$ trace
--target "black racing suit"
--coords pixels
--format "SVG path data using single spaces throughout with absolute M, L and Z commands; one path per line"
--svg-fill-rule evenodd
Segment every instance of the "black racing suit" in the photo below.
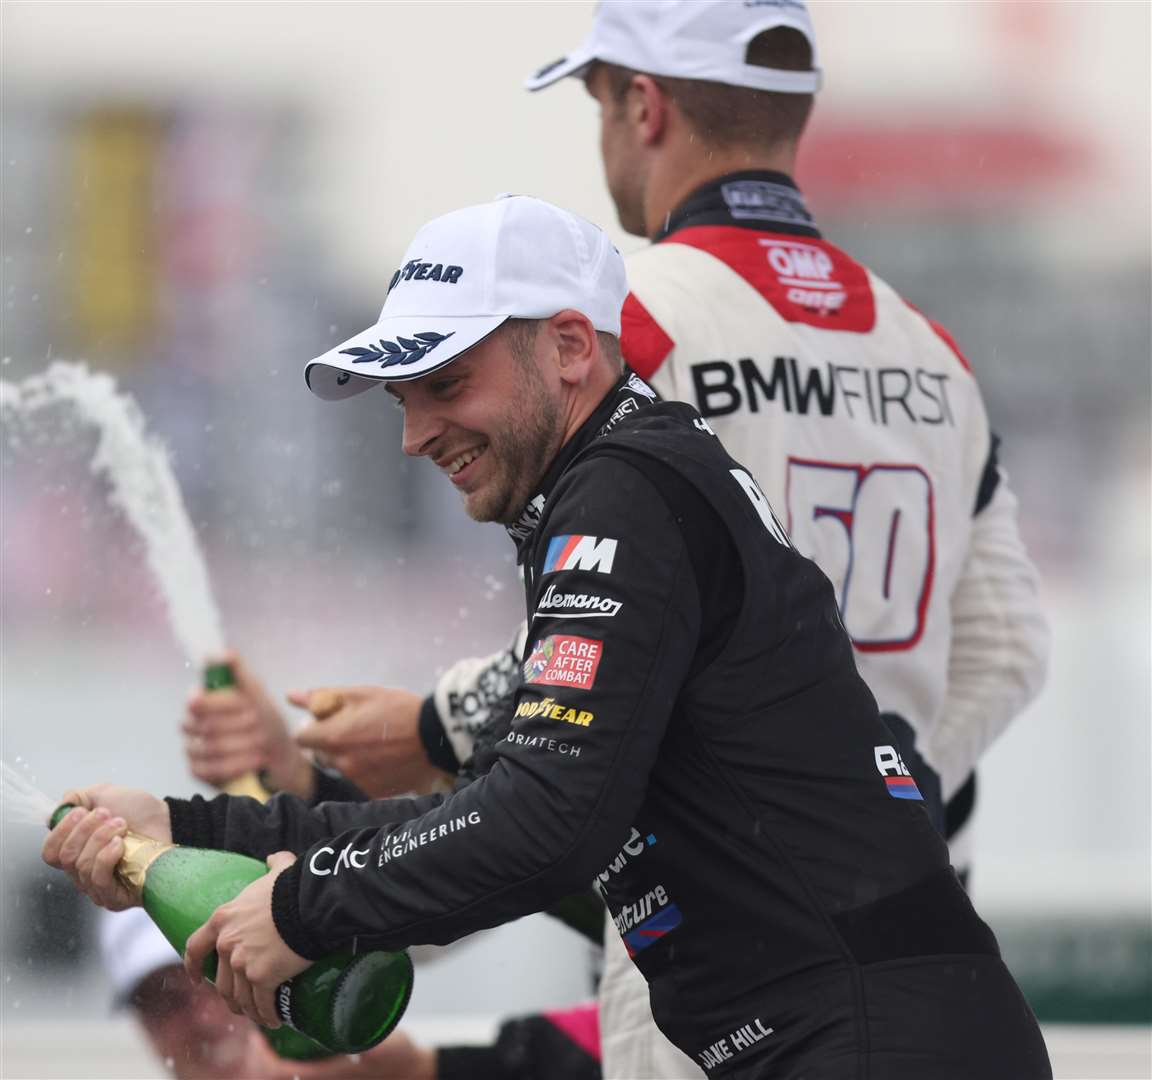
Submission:
M 531 629 L 512 723 L 485 775 L 445 796 L 308 807 L 294 797 L 170 800 L 175 841 L 264 855 L 286 847 L 302 856 L 275 884 L 272 915 L 286 943 L 312 959 L 341 946 L 396 948 L 449 941 L 551 905 L 595 879 L 650 990 L 655 1019 L 667 1036 L 717 1077 L 1032 1078 L 1050 1075 L 1039 1030 L 948 863 L 945 845 L 931 825 L 855 664 L 828 579 L 791 547 L 754 481 L 728 455 L 692 406 L 651 402 L 648 388 L 634 376 L 623 379 L 552 463 L 519 537 Z

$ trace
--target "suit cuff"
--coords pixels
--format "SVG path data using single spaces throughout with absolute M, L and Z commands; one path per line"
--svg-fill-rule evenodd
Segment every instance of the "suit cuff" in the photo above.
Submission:
M 421 741 L 429 761 L 437 767 L 447 772 L 456 773 L 461 766 L 453 747 L 444 729 L 443 722 L 436 707 L 433 695 L 429 695 L 422 703 L 419 716 L 419 732 Z
M 274 884 L 272 898 L 272 915 L 277 932 L 290 949 L 306 959 L 315 961 L 320 959 L 333 950 L 309 932 L 305 926 L 299 908 L 300 881 L 305 861 L 301 857 L 280 875 Z
M 213 849 L 220 846 L 215 840 L 214 822 L 210 802 L 198 794 L 188 799 L 166 797 L 165 801 L 169 808 L 171 836 L 174 843 L 187 846 Z
M 369 800 L 367 794 L 338 770 L 313 764 L 314 793 L 310 805 L 315 806 L 325 802 L 363 802 Z

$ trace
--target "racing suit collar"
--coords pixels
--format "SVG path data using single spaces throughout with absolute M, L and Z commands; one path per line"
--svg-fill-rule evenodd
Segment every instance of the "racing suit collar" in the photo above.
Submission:
M 641 379 L 626 367 L 624 372 L 586 421 L 561 448 L 544 475 L 536 492 L 526 505 L 518 519 L 505 527 L 517 546 L 517 562 L 523 562 L 549 496 L 556 483 L 573 459 L 595 439 L 607 433 L 625 416 L 652 403 L 656 398 L 655 392 Z
M 688 227 L 725 225 L 764 231 L 800 235 L 819 239 L 821 235 L 808 210 L 803 196 L 792 179 L 784 173 L 765 170 L 747 170 L 724 175 L 698 188 L 671 213 L 664 227 L 653 240 L 659 242 L 675 232 Z

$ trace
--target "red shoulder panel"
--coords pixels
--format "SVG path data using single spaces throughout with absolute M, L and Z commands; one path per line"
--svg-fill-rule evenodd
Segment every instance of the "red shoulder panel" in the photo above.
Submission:
M 914 305 L 905 300 L 908 307 L 917 312 L 928 324 L 936 334 L 949 348 L 955 355 L 961 364 L 968 372 L 972 373 L 971 365 L 960 349 L 956 341 L 947 329 L 927 316 Z
M 663 243 L 679 243 L 698 248 L 721 260 L 759 292 L 786 321 L 809 324 L 824 329 L 866 333 L 875 326 L 875 302 L 866 270 L 842 251 L 821 239 L 753 230 L 732 226 L 704 226 L 687 228 L 673 234 Z
M 642 378 L 650 378 L 661 365 L 675 344 L 638 299 L 630 293 L 625 300 L 622 311 L 621 350 L 626 363 Z

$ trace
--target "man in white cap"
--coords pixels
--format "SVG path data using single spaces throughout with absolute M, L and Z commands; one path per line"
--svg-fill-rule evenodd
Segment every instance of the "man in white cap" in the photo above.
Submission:
M 383 385 L 404 410 L 404 451 L 437 464 L 477 520 L 502 522 L 513 534 L 525 577 L 530 642 L 511 716 L 480 776 L 446 796 L 309 806 L 293 796 L 180 800 L 101 785 L 64 796 L 80 805 L 50 833 L 43 854 L 99 903 L 117 909 L 134 901 L 112 876 L 125 826 L 166 840 L 266 857 L 272 871 L 219 910 L 189 941 L 185 965 L 195 978 L 212 948 L 219 954 L 218 989 L 234 1008 L 275 1027 L 277 986 L 333 950 L 446 942 L 553 904 L 595 877 L 629 953 L 649 983 L 656 1022 L 681 1049 L 714 1076 L 968 1080 L 974 1076 L 1050 1077 L 1040 1030 L 1000 958 L 993 934 L 972 909 L 855 663 L 828 578 L 792 547 L 762 492 L 691 405 L 658 402 L 644 381 L 622 369 L 616 342 L 626 287 L 622 261 L 600 229 L 536 199 L 513 197 L 446 215 L 421 229 L 396 275 L 378 324 L 307 365 L 308 386 L 332 400 Z

